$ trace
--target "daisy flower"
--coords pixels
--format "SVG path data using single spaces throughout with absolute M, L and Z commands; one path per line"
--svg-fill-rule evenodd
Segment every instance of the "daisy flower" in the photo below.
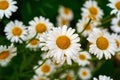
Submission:
M 62 26 L 64 27 L 53 28 L 53 30 L 49 31 L 48 36 L 48 40 L 46 42 L 49 49 L 49 52 L 47 53 L 47 57 L 52 57 L 53 61 L 57 62 L 58 63 L 59 63 L 66 60 L 68 64 L 72 64 L 72 60 L 76 60 L 78 52 L 80 51 L 80 45 L 81 47 L 80 43 L 77 43 L 80 41 L 80 37 L 79 39 L 78 34 L 73 33 L 75 32 L 75 29 L 69 28 L 66 26 Z
M 34 75 L 32 79 L 30 80 L 49 80 L 46 76 Z
M 120 17 L 120 0 L 109 0 L 110 3 L 107 5 L 114 10 L 111 11 L 111 14 L 117 14 L 117 17 Z
M 7 18 L 11 18 L 10 17 L 12 14 L 12 12 L 17 12 L 15 11 L 19 8 L 16 6 L 17 2 L 12 0 L 0 0 L 0 18 L 1 20 L 4 16 L 4 14 Z
M 85 68 L 80 68 L 78 72 L 79 77 L 83 80 L 89 80 L 91 77 L 91 72 L 89 68 L 83 67 Z
M 77 63 L 82 66 L 84 66 L 90 63 L 88 60 L 89 59 L 91 59 L 90 53 L 89 53 L 86 51 L 82 51 L 81 53 L 80 51 L 77 57 Z
M 20 42 L 21 43 L 26 40 L 27 30 L 25 26 L 22 24 L 24 23 L 17 20 L 14 21 L 16 22 L 11 21 L 7 24 L 4 30 L 5 33 L 7 37 L 7 39 L 11 41 L 12 42 L 17 42 L 15 43 Z
M 93 78 L 93 80 L 113 80 L 113 79 L 108 76 L 104 75 L 99 75 L 99 78 L 97 79 L 98 78 Z
M 59 11 L 60 17 L 61 15 L 64 19 L 71 20 L 73 19 L 73 13 L 71 9 L 66 7 L 60 6 Z
M 33 50 L 35 51 L 39 49 L 40 48 L 39 43 L 40 45 L 40 41 L 39 38 L 33 38 L 35 39 L 31 39 L 28 41 L 27 42 L 26 48 L 30 48 L 28 49 Z
M 60 77 L 61 78 L 65 80 L 77 80 L 75 78 L 75 74 L 73 70 L 69 70 L 69 71 L 61 74 Z
M 57 26 L 65 26 L 63 25 L 69 26 L 70 25 L 70 21 L 60 16 L 58 16 L 57 19 Z
M 13 46 L 15 45 L 12 44 L 11 45 L 7 47 L 8 46 L 5 46 L 1 45 L 0 48 L 0 65 L 4 67 L 4 66 L 8 66 L 7 65 L 11 60 L 15 55 L 16 57 L 17 52 L 17 48 Z
M 82 14 L 80 14 L 86 18 L 90 18 L 94 20 L 95 21 L 100 20 L 102 18 L 103 14 L 103 12 L 98 5 L 96 1 L 88 0 L 88 2 L 87 0 L 83 6 L 85 6 L 80 10 L 82 10 Z
M 33 21 L 32 19 L 29 23 L 29 25 L 30 25 L 28 29 L 29 33 L 32 33 L 33 37 L 37 34 L 39 36 L 43 34 L 43 33 L 48 31 L 49 30 L 53 27 L 53 24 L 48 20 L 50 19 L 45 19 L 45 18 L 41 16 L 39 17 L 35 17 Z
M 35 70 L 35 73 L 38 75 L 46 75 L 46 76 L 50 74 L 54 71 L 55 71 L 54 66 L 49 58 L 44 64 Z M 39 64 L 38 67 L 42 62 L 43 61 L 39 61 L 38 64 Z M 37 66 L 33 67 L 36 68 Z
M 111 26 L 110 25 L 111 30 L 117 33 L 120 33 L 120 18 L 116 17 L 112 19 Z
M 120 35 L 116 34 L 112 34 L 112 37 L 115 41 L 117 47 L 117 51 L 120 51 Z
M 96 28 L 94 29 L 93 30 L 90 34 L 87 39 L 91 44 L 90 45 L 89 52 L 92 54 L 97 55 L 95 56 L 99 59 L 102 59 L 104 54 L 105 58 L 106 59 L 110 59 L 113 54 L 114 56 L 117 49 L 117 47 L 115 41 L 109 33 L 104 31 L 105 30 L 101 30 Z
M 77 32 L 79 33 L 83 31 L 83 30 L 86 26 L 87 25 L 89 20 L 87 18 L 87 21 L 84 17 L 81 21 L 80 19 L 76 25 L 77 27 Z M 90 23 L 82 34 L 82 35 L 86 37 L 87 35 L 88 37 L 88 35 L 92 30 L 95 26 L 94 24 Z

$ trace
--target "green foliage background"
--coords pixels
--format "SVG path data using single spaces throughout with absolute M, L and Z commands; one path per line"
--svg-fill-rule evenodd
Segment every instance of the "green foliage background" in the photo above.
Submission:
M 27 26 L 28 26 L 28 22 L 34 18 L 35 16 L 40 17 L 38 16 L 43 16 L 50 19 L 50 21 L 54 23 L 55 27 L 56 25 L 56 17 L 58 14 L 58 9 L 60 5 L 62 5 L 66 7 L 68 7 L 72 9 L 74 13 L 74 18 L 71 23 L 71 27 L 75 28 L 77 22 L 79 18 L 80 20 L 82 16 L 80 15 L 81 13 L 81 8 L 86 0 L 17 0 L 17 5 L 19 9 L 14 13 L 13 14 L 10 19 L 8 19 L 4 17 L 2 21 L 0 23 L 0 45 L 10 45 L 10 41 L 7 40 L 4 32 L 3 31 L 5 26 L 8 22 L 12 20 L 13 21 L 17 19 L 18 20 L 23 21 L 23 23 Z M 0 80 L 30 80 L 30 79 L 34 74 L 34 72 L 32 72 L 33 68 L 41 58 L 40 56 L 41 52 L 42 51 L 33 52 L 35 51 L 30 51 L 30 50 L 25 48 L 26 43 L 22 44 L 17 44 L 19 43 L 15 44 L 17 47 L 17 56 L 14 57 L 7 67 L 0 67 Z M 110 60 L 105 61 L 101 60 L 99 61 L 95 61 L 95 63 L 103 63 L 103 65 L 101 65 L 99 69 L 95 69 L 97 70 L 93 73 L 93 76 L 97 76 L 96 77 L 100 74 L 111 76 L 115 80 L 120 80 L 120 62 L 116 61 L 113 56 L 113 58 Z M 108 0 L 96 0 L 101 8 L 102 9 L 103 9 L 105 15 L 103 16 L 105 17 L 109 15 L 111 9 L 105 5 L 108 3 Z M 109 28 L 110 23 L 106 24 L 102 26 L 107 27 Z M 29 72 L 30 70 L 31 72 Z

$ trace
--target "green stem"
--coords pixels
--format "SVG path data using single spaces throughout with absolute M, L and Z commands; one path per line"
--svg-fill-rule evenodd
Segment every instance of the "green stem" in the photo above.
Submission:
M 43 60 L 44 61 L 33 70 L 35 70 L 42 66 L 48 59 L 49 58 L 47 58 Z
M 110 15 L 105 18 L 102 20 L 101 21 L 101 25 L 97 25 L 100 26 L 101 26 L 109 22 L 115 17 L 116 17 L 114 14 L 112 15 Z
M 71 65 L 67 65 L 58 69 L 58 70 L 49 76 L 47 77 L 51 77 L 49 78 L 54 79 L 54 75 L 55 76 L 59 74 L 65 70 L 76 67 L 78 67 L 78 64 L 75 63 Z
M 84 32 L 92 20 L 91 18 L 90 18 L 87 24 L 83 30 L 81 31 L 80 35 Z
M 30 71 L 24 72 L 25 74 L 28 73 L 34 72 L 34 70 L 38 69 L 40 67 L 46 62 L 48 58 L 44 59 L 42 63 L 35 68 L 33 68 L 35 69 Z

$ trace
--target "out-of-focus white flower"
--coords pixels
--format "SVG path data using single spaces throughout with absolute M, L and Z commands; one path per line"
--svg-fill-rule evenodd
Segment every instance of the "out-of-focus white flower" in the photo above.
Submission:
M 113 79 L 108 76 L 104 75 L 99 75 L 99 78 L 97 79 L 98 78 L 93 78 L 93 80 L 113 80 Z
M 8 66 L 7 65 L 11 60 L 13 57 L 17 55 L 17 48 L 13 46 L 15 45 L 12 44 L 11 45 L 7 47 L 8 46 L 5 46 L 1 45 L 0 48 L 0 65 L 4 67 L 4 66 Z
M 19 8 L 16 6 L 17 2 L 12 0 L 0 0 L 0 18 L 1 20 L 4 16 L 4 14 L 7 18 L 11 18 L 10 17 L 12 14 L 12 12 L 17 12 L 15 11 Z

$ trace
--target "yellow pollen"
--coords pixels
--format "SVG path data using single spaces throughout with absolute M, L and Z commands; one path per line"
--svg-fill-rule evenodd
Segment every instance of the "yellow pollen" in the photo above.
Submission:
M 66 19 L 62 19 L 61 24 L 62 22 L 62 26 L 65 25 L 69 24 L 68 23 L 68 21 Z
M 64 12 L 67 16 L 70 12 L 70 9 L 68 8 L 64 8 Z
M 108 40 L 104 37 L 102 36 L 100 37 L 96 40 L 96 44 L 99 49 L 104 50 L 108 48 L 109 44 Z
M 8 1 L 4 0 L 3 0 L 1 1 L 0 2 L 0 9 L 2 10 L 6 10 L 9 6 L 9 5 Z
M 61 49 L 66 49 L 70 46 L 71 42 L 70 44 L 70 39 L 66 36 L 59 36 L 56 41 L 57 46 Z
M 96 7 L 93 6 L 89 8 L 90 13 L 92 14 L 90 15 L 97 15 L 98 13 L 98 11 Z
M 43 64 L 41 67 L 41 72 L 42 70 L 45 74 L 46 73 L 50 72 L 50 66 L 46 64 Z
M 73 80 L 73 77 L 69 74 L 67 74 L 66 79 L 67 80 Z
M 3 60 L 7 58 L 10 54 L 9 51 L 4 51 L 0 53 L 0 59 Z
M 20 36 L 22 33 L 22 29 L 16 26 L 16 28 L 15 26 L 12 30 L 13 35 L 16 36 Z
M 90 29 L 91 31 L 91 25 L 89 24 L 85 30 L 89 31 Z M 87 24 L 86 22 L 83 27 L 85 28 Z
M 118 1 L 115 5 L 118 10 L 120 10 L 120 1 Z
M 37 45 L 39 41 L 38 39 L 32 39 L 30 42 L 31 45 Z
M 89 74 L 85 71 L 83 71 L 82 74 L 83 76 L 87 76 Z
M 42 33 L 46 31 L 47 29 L 46 25 L 44 23 L 40 23 L 36 25 L 36 30 L 38 33 Z
M 86 56 L 84 54 L 80 54 L 79 57 L 80 60 L 86 60 Z

